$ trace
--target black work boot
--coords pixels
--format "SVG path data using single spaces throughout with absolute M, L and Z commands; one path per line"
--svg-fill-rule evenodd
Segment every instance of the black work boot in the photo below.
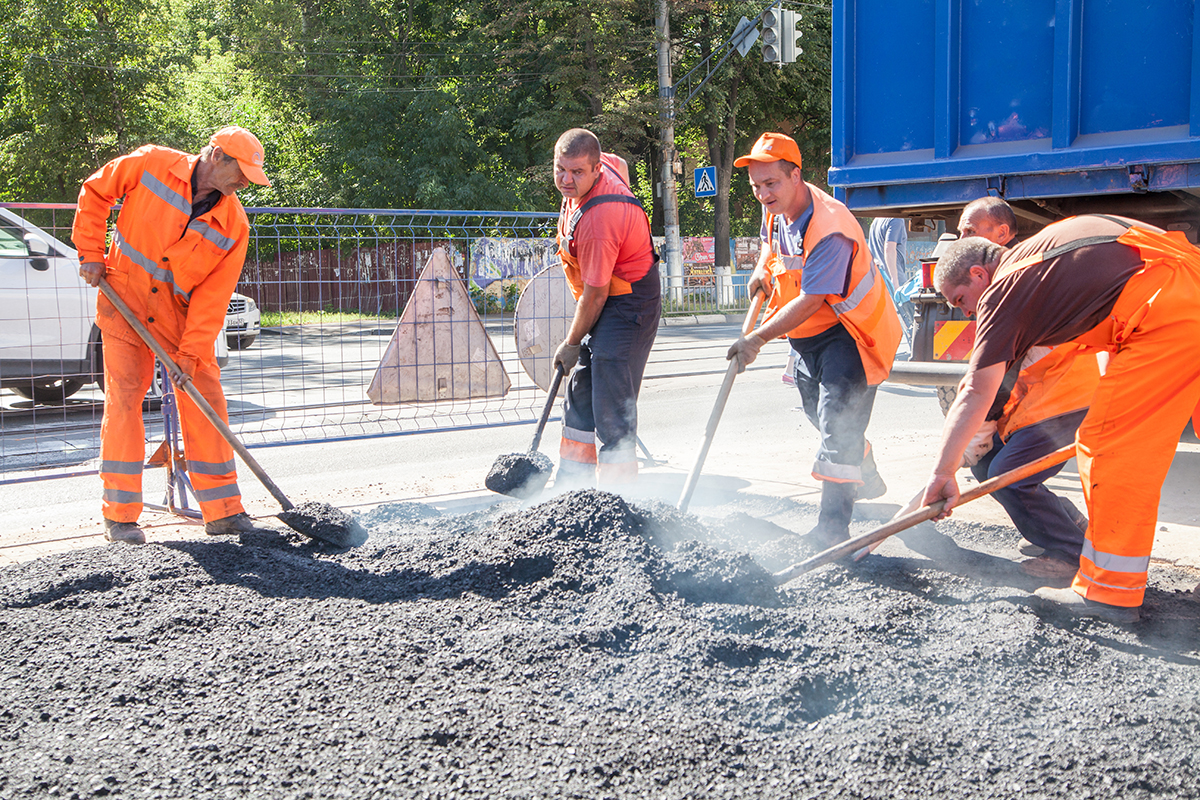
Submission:
M 867 500 L 883 496 L 887 491 L 887 486 L 879 473 L 871 451 L 868 451 L 864 458 L 861 469 L 863 484 L 857 487 L 857 500 Z
M 849 527 L 858 490 L 857 484 L 826 481 L 822 483 L 821 504 L 817 526 L 808 533 L 817 544 L 826 549 L 849 539 Z
M 105 538 L 109 541 L 140 545 L 146 542 L 143 531 L 136 522 L 117 522 L 104 517 Z
M 243 512 L 205 523 L 205 532 L 209 535 L 225 535 L 245 533 L 262 533 L 273 532 L 272 529 L 258 526 L 246 513 Z

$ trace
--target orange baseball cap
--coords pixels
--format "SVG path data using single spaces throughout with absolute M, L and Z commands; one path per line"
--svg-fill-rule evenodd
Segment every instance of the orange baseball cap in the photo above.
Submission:
M 236 126 L 229 126 L 216 131 L 209 140 L 212 146 L 220 146 L 225 153 L 237 160 L 244 175 L 251 181 L 259 185 L 272 186 L 263 171 L 264 151 L 259 139 L 246 129 Z
M 790 137 L 782 133 L 768 132 L 761 135 L 753 146 L 750 154 L 739 158 L 734 161 L 734 167 L 746 167 L 751 161 L 770 162 L 784 160 L 794 163 L 797 167 L 801 166 L 801 154 L 795 141 Z

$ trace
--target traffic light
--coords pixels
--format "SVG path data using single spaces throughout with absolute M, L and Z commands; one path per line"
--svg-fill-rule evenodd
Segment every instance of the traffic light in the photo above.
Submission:
M 793 63 L 802 51 L 795 42 L 799 34 L 796 28 L 800 15 L 796 12 L 772 6 L 763 15 L 764 30 L 762 37 L 763 45 L 762 49 L 763 61 L 769 63 Z

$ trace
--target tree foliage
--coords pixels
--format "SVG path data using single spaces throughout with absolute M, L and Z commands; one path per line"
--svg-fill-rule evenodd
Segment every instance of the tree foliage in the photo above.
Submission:
M 553 142 L 566 127 L 587 126 L 630 162 L 638 196 L 654 199 L 660 154 L 653 4 L 642 0 L 466 0 L 454 4 L 404 0 L 0 0 L 6 24 L 0 31 L 0 200 L 72 201 L 83 178 L 114 156 L 149 141 L 195 152 L 218 126 L 240 123 L 263 139 L 273 188 L 255 187 L 243 196 L 248 205 L 545 210 L 558 206 L 549 171 Z M 687 165 L 717 164 L 726 202 L 696 201 L 681 180 L 681 222 L 684 235 L 752 234 L 758 227 L 758 205 L 730 161 L 766 129 L 785 130 L 801 141 L 807 178 L 822 184 L 828 157 L 828 10 L 805 6 L 802 61 L 783 68 L 763 64 L 756 48 L 744 58 L 734 55 L 717 71 L 701 95 L 676 116 L 677 142 Z M 753 18 L 762 8 L 734 0 L 678 0 L 672 5 L 673 61 L 677 76 L 725 42 L 742 13 Z

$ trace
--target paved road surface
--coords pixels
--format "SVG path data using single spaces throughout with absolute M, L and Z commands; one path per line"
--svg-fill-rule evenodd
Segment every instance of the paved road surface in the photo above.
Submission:
M 445 508 L 465 508 L 495 499 L 481 488 L 483 479 L 497 454 L 526 450 L 534 430 L 531 423 L 442 432 L 425 432 L 351 441 L 255 448 L 255 455 L 292 501 L 319 500 L 352 510 L 403 500 L 418 500 Z M 728 491 L 740 491 L 815 500 L 820 490 L 809 472 L 818 437 L 800 411 L 796 391 L 781 381 L 786 352 L 782 343 L 771 343 L 755 365 L 737 379 L 690 507 L 698 512 Z M 663 327 L 650 364 L 639 407 L 641 440 L 660 464 L 643 470 L 642 491 L 653 492 L 674 505 L 697 452 L 725 369 L 724 351 L 736 333 L 736 324 Z M 99 478 L 89 476 L 0 486 L 0 564 L 75 546 L 100 544 Z M 886 517 L 920 488 L 929 469 L 943 419 L 932 388 L 885 384 L 880 389 L 869 434 L 890 492 L 863 512 Z M 1163 496 L 1155 557 L 1200 568 L 1200 445 L 1184 442 L 1180 448 Z M 265 517 L 278 507 L 247 469 L 238 469 L 249 512 Z M 181 526 L 175 517 L 147 512 L 142 521 L 151 524 L 150 539 L 198 535 L 198 526 Z M 1003 510 L 988 497 L 958 511 L 963 518 L 1003 521 Z M 1073 460 L 1052 484 L 1083 506 Z M 146 499 L 162 497 L 162 471 L 146 472 Z M 541 449 L 556 456 L 558 422 L 551 422 Z

